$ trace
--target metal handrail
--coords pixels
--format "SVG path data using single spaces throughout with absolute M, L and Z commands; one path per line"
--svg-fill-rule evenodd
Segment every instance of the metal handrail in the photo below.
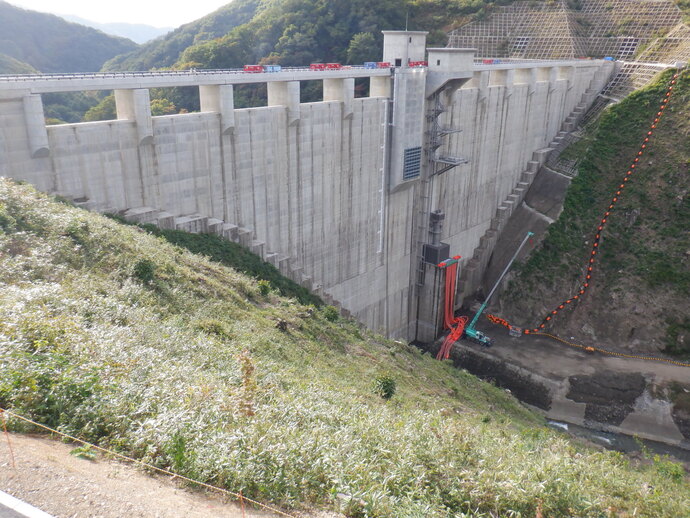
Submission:
M 203 69 L 181 70 L 150 71 L 106 72 L 84 73 L 63 73 L 41 74 L 0 74 L 0 81 L 9 82 L 13 81 L 60 80 L 83 79 L 109 79 L 147 77 L 166 77 L 204 75 L 229 74 L 245 74 L 244 69 L 237 69 Z M 367 68 L 362 65 L 345 65 L 339 69 L 329 69 L 319 70 L 319 72 L 337 72 L 343 70 L 361 70 Z M 310 72 L 315 72 L 308 67 L 282 67 L 281 72 L 299 72 L 303 71 Z M 262 72 L 271 74 L 276 72 Z

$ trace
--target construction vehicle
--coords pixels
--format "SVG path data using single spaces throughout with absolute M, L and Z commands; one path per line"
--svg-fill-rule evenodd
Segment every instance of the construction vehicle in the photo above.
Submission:
M 494 293 L 502 280 L 508 272 L 514 261 L 528 240 L 534 235 L 533 232 L 527 232 L 527 234 L 514 254 L 501 274 L 481 306 L 474 316 L 469 325 L 464 328 L 463 337 L 471 341 L 487 347 L 493 346 L 493 339 L 486 335 L 480 331 L 476 330 L 475 326 L 480 317 L 486 309 Z

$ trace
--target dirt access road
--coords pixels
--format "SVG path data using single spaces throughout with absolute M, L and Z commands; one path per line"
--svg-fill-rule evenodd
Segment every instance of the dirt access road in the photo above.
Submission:
M 5 492 L 57 517 L 82 518 L 90 517 L 111 518 L 178 518 L 182 515 L 186 518 L 274 518 L 282 515 L 245 508 L 244 515 L 240 506 L 232 502 L 228 503 L 224 497 L 186 489 L 168 477 L 147 475 L 132 465 L 99 457 L 95 460 L 87 460 L 69 454 L 76 446 L 62 443 L 43 436 L 8 434 L 14 458 L 14 469 L 6 435 L 0 432 L 0 490 Z M 338 518 L 337 514 L 290 514 L 296 516 L 318 518 Z
M 487 349 L 463 340 L 456 344 L 451 355 L 454 364 L 484 378 L 494 379 L 500 386 L 509 389 L 520 400 L 542 410 L 551 419 L 561 420 L 594 429 L 637 436 L 690 450 L 690 413 L 684 403 L 676 404 L 678 390 L 690 392 L 690 367 L 661 362 L 612 356 L 599 352 L 589 353 L 543 336 L 509 337 L 506 329 L 483 322 L 477 327 L 496 340 L 494 346 Z M 431 352 L 436 353 L 437 343 Z M 629 354 L 629 351 L 616 351 Z

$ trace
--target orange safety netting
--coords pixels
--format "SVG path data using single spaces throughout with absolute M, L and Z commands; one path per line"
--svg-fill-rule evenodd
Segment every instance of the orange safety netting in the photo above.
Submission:
M 462 335 L 469 318 L 465 316 L 460 316 L 456 317 L 454 314 L 454 306 L 456 286 L 457 270 L 458 263 L 455 263 L 448 266 L 445 270 L 446 274 L 445 285 L 444 325 L 444 329 L 450 329 L 450 333 L 446 337 L 436 357 L 439 360 L 449 358 L 452 346 Z

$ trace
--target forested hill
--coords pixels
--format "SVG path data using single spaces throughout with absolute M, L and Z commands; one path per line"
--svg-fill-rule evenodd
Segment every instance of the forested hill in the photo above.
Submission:
M 0 53 L 0 74 L 31 74 L 38 73 L 36 69 L 30 65 L 4 54 Z
M 115 57 L 105 64 L 104 70 L 148 70 L 154 68 L 170 67 L 176 63 L 184 50 L 189 46 L 223 36 L 235 27 L 244 24 L 253 18 L 262 0 L 234 0 L 233 2 L 200 19 L 181 26 L 164 36 L 156 39 L 143 45 L 131 52 Z
M 159 67 L 195 68 L 234 68 L 249 63 L 269 62 L 285 65 L 304 65 L 314 61 L 329 61 L 357 63 L 380 58 L 381 49 L 381 30 L 408 28 L 412 30 L 429 30 L 429 45 L 446 45 L 445 31 L 464 21 L 471 15 L 484 12 L 495 4 L 510 4 L 511 0 L 492 2 L 483 0 L 289 0 L 236 0 L 217 11 L 199 20 L 181 27 L 164 37 L 144 45 L 140 49 L 110 61 L 105 65 L 104 70 L 141 70 Z
M 0 0 L 0 53 L 25 63 L 42 72 L 91 72 L 100 70 L 104 62 L 112 57 L 134 49 L 138 46 L 128 39 L 107 35 L 95 29 L 68 22 L 58 16 L 22 9 Z

